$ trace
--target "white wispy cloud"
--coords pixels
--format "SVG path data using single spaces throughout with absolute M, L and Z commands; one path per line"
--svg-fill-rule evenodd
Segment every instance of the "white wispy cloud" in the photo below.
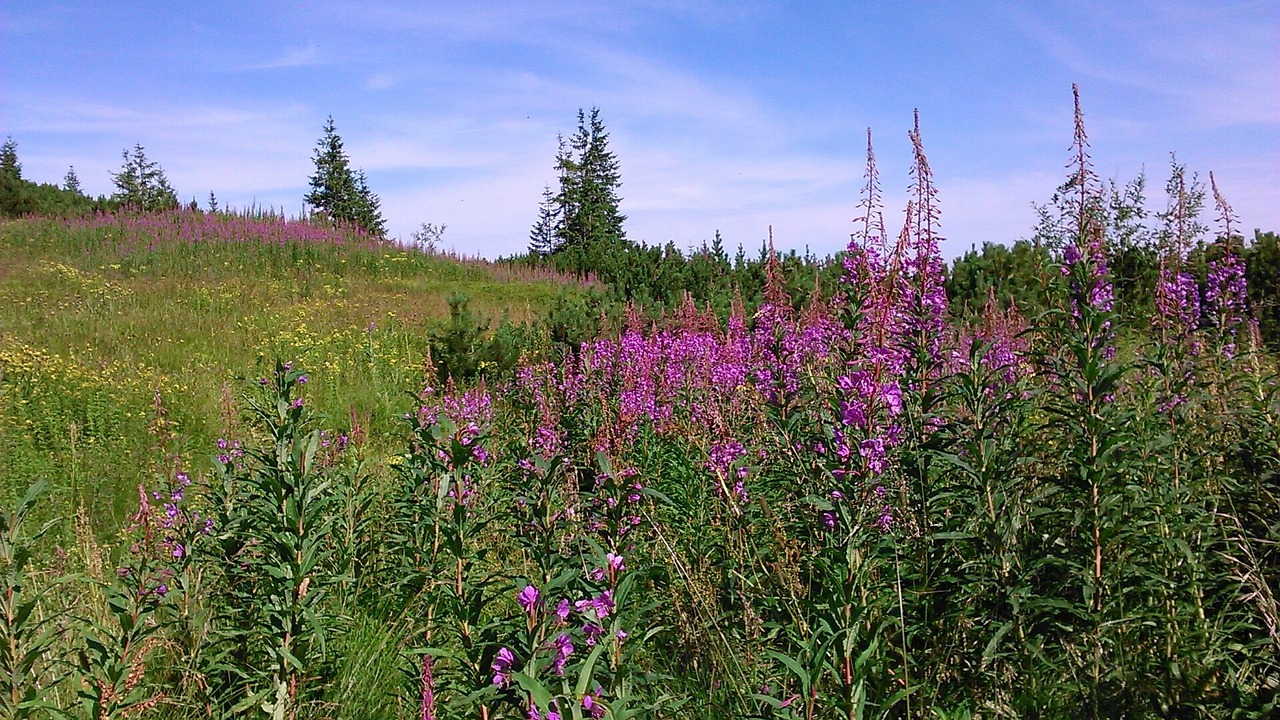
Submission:
M 1169 99 L 1190 122 L 1223 126 L 1261 123 L 1280 124 L 1280 98 L 1275 91 L 1276 78 L 1280 76 L 1280 57 L 1274 52 L 1276 23 L 1274 8 L 1251 2 L 1226 2 L 1207 5 L 1163 2 L 1117 3 L 1090 2 L 1040 6 L 1030 10 L 1010 5 L 1009 19 L 1081 81 L 1093 80 L 1117 87 L 1134 89 Z
M 239 194 L 250 198 L 304 185 L 311 168 L 310 152 L 317 133 L 313 113 L 298 105 L 263 107 L 197 104 L 172 105 L 163 103 L 129 106 L 105 102 L 86 102 L 49 97 L 19 99 L 21 121 L 13 129 L 18 136 L 39 132 L 50 140 L 19 146 L 27 176 L 53 182 L 60 180 L 68 165 L 74 165 L 88 192 L 105 194 L 111 192 L 110 173 L 120 168 L 120 150 L 142 144 L 150 158 L 160 163 L 179 195 L 205 197 L 211 188 L 221 196 Z
M 319 46 L 313 43 L 303 47 L 291 48 L 282 53 L 262 62 L 248 64 L 240 67 L 244 70 L 260 70 L 298 68 L 320 65 L 325 62 L 321 55 Z
M 385 90 L 395 86 L 395 79 L 391 74 L 379 72 L 369 76 L 365 84 L 366 88 L 373 90 Z

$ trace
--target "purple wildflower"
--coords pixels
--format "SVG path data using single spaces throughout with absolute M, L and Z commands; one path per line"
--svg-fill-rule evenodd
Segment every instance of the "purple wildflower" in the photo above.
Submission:
M 614 611 L 615 607 L 612 590 L 605 590 L 596 598 L 592 601 L 592 605 L 597 617 L 603 620 L 607 617 Z
M 494 673 L 493 680 L 493 684 L 503 687 L 507 685 L 514 661 L 514 655 L 508 648 L 502 647 L 498 651 L 493 662 L 492 667 Z
M 582 702 L 583 709 L 589 713 L 590 717 L 596 719 L 603 718 L 605 713 L 605 708 L 601 700 L 601 696 L 604 690 L 598 685 L 593 693 L 588 693 L 583 697 Z
M 1200 303 L 1199 292 L 1194 278 L 1187 272 L 1175 272 L 1167 266 L 1161 268 L 1160 278 L 1156 287 L 1156 309 L 1155 322 L 1176 338 L 1186 337 L 1193 334 L 1198 326 L 1200 314 Z
M 624 559 L 623 556 L 610 552 L 605 555 L 610 573 L 619 573 L 625 571 Z
M 583 631 L 588 647 L 594 647 L 597 643 L 599 639 L 604 633 L 604 629 L 595 623 L 590 622 L 584 625 Z
M 552 643 L 552 648 L 555 652 L 552 664 L 552 670 L 557 675 L 563 675 L 567 661 L 574 651 L 574 647 L 569 635 L 565 633 L 561 633 Z
M 518 593 L 517 600 L 520 605 L 530 616 L 534 615 L 539 605 L 539 592 L 535 586 L 527 585 Z

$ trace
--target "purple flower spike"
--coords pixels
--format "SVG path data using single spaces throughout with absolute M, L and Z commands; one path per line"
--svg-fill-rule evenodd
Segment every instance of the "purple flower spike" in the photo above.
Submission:
M 610 571 L 614 573 L 625 572 L 624 557 L 611 552 L 606 555 L 607 562 Z
M 507 685 L 509 678 L 509 674 L 512 668 L 514 661 L 514 655 L 508 648 L 504 647 L 499 649 L 493 663 L 492 668 L 494 672 L 493 684 L 503 687 Z
M 586 694 L 583 698 L 582 703 L 583 709 L 587 711 L 592 719 L 604 718 L 605 708 L 601 700 L 602 688 L 598 686 L 594 692 Z
M 538 607 L 539 601 L 539 592 L 536 587 L 527 584 L 519 593 L 517 597 L 518 602 L 521 606 L 528 614 L 533 615 Z
M 565 633 L 561 633 L 552 644 L 555 654 L 552 665 L 553 672 L 557 675 L 563 676 L 567 661 L 573 652 L 574 648 L 569 635 Z

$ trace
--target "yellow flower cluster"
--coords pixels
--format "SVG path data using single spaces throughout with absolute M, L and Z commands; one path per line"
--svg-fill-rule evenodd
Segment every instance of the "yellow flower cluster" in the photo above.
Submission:
M 134 294 L 132 289 L 122 284 L 104 280 L 62 263 L 46 261 L 40 265 L 48 273 L 62 280 L 77 286 L 79 295 L 86 300 L 107 301 L 130 296 Z
M 88 387 L 112 389 L 124 394 L 147 391 L 147 383 L 143 381 L 153 375 L 148 368 L 115 360 L 86 363 L 75 357 L 52 353 L 17 341 L 11 338 L 0 337 L 0 384 L 36 384 L 47 382 L 64 387 Z
M 121 422 L 134 417 L 145 417 L 150 393 L 146 382 L 154 376 L 154 372 L 144 367 L 118 361 L 86 361 L 76 357 L 49 352 L 6 337 L 0 337 L 0 420 L 36 437 L 59 436 L 68 432 L 71 424 L 78 424 L 84 443 L 91 445 L 100 440 L 124 440 L 114 435 L 122 430 Z

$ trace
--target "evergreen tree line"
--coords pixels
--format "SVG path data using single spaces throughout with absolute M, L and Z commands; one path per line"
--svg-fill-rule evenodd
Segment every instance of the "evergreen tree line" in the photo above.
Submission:
M 617 156 L 608 148 L 608 135 L 597 107 L 588 112 L 579 109 L 577 129 L 569 139 L 560 138 L 554 164 L 558 186 L 545 186 L 537 216 L 529 234 L 529 254 L 512 258 L 513 262 L 548 265 L 562 271 L 595 278 L 607 288 L 603 299 L 615 305 L 634 304 L 654 313 L 680 304 L 687 295 L 700 304 L 713 306 L 724 318 L 736 300 L 752 311 L 761 302 L 767 259 L 777 257 L 782 280 L 799 306 L 808 300 L 818 274 L 824 272 L 825 263 L 808 253 L 774 253 L 769 244 L 763 243 L 758 253 L 749 254 L 742 246 L 730 257 L 718 230 L 712 238 L 686 254 L 671 241 L 663 245 L 643 245 L 627 238 L 624 227 L 626 217 L 620 210 L 621 171 Z
M 111 175 L 116 190 L 112 195 L 93 198 L 85 194 L 74 168 L 70 167 L 61 185 L 38 183 L 23 178 L 16 143 L 10 136 L 0 149 L 0 216 L 45 215 L 54 216 L 73 215 L 126 209 L 138 212 L 157 212 L 176 209 L 180 206 L 177 196 L 159 163 L 147 157 L 144 147 L 140 144 L 122 152 L 122 167 Z M 310 177 L 310 190 L 303 199 L 315 215 L 381 237 L 386 235 L 386 223 L 380 211 L 380 198 L 370 189 L 365 171 L 353 169 L 331 115 L 327 120 L 314 154 L 315 174 Z M 211 191 L 208 202 L 209 212 L 220 211 L 216 196 Z M 192 210 L 199 208 L 194 199 L 188 205 Z
M 512 260 L 552 266 L 563 271 L 594 277 L 607 287 L 597 304 L 581 313 L 619 313 L 619 305 L 635 304 L 653 313 L 677 306 L 686 295 L 726 317 L 735 301 L 752 313 L 762 300 L 768 258 L 777 258 L 782 281 L 798 309 L 811 301 L 813 292 L 834 287 L 843 261 L 842 254 L 820 258 L 808 253 L 779 253 L 763 242 L 759 252 L 748 255 L 741 246 L 731 258 L 719 233 L 690 252 L 683 252 L 673 243 L 648 247 L 627 238 L 623 224 L 626 218 L 619 210 L 621 175 L 618 159 L 608 148 L 608 136 L 597 108 L 578 114 L 578 128 L 569 141 L 561 140 L 555 161 L 558 187 L 546 186 L 530 236 L 529 253 Z M 1167 190 L 1172 194 L 1178 185 L 1182 204 L 1154 214 L 1147 207 L 1147 179 L 1144 174 L 1123 185 L 1113 181 L 1089 211 L 1106 231 L 1108 264 L 1115 276 L 1118 307 L 1132 318 L 1149 317 L 1154 309 L 1154 293 L 1161 251 L 1167 251 L 1174 235 L 1191 239 L 1195 246 L 1188 249 L 1191 268 L 1203 288 L 1209 262 L 1222 254 L 1225 239 L 1210 236 L 1202 216 L 1207 192 L 1200 181 L 1173 157 Z M 945 285 L 953 310 L 962 314 L 977 314 L 992 297 L 1004 307 L 1014 306 L 1031 315 L 1047 308 L 1049 277 L 1071 231 L 1073 180 L 1068 179 L 1043 206 L 1037 206 L 1038 222 L 1030 237 L 1010 244 L 985 243 L 951 262 Z M 1250 302 L 1265 343 L 1280 349 L 1280 241 L 1275 233 L 1257 230 L 1251 243 L 1237 236 L 1230 239 L 1246 264 Z
M 61 186 L 50 183 L 37 183 L 23 177 L 21 164 L 17 154 L 17 144 L 10 136 L 0 149 L 0 217 L 15 217 L 25 215 L 72 215 L 89 213 L 104 208 L 111 202 L 106 196 L 94 200 L 83 193 L 79 179 L 73 167 L 69 169 Z
M 731 257 L 720 234 L 687 252 L 672 244 L 647 246 L 627 238 L 620 209 L 621 171 L 598 107 L 589 112 L 579 111 L 577 129 L 568 140 L 561 139 L 555 159 L 557 187 L 546 186 L 530 236 L 529 254 L 511 259 L 515 263 L 542 264 L 598 280 L 605 289 L 585 302 L 566 296 L 553 321 L 552 335 L 569 344 L 598 330 L 600 315 L 620 316 L 622 307 L 632 303 L 654 314 L 678 305 L 686 295 L 726 317 L 736 301 L 752 313 L 762 300 L 767 259 L 778 258 L 780 278 L 798 308 L 809 301 L 815 289 L 832 288 L 843 258 L 774 251 L 763 241 L 758 252 L 748 254 L 741 245 Z M 1185 206 L 1153 214 L 1148 211 L 1145 175 L 1123 185 L 1115 183 L 1091 211 L 1108 231 L 1107 253 L 1121 310 L 1134 318 L 1151 315 L 1159 256 L 1173 237 L 1173 223 L 1183 222 L 1182 235 L 1194 239 L 1189 256 L 1193 272 L 1203 284 L 1208 262 L 1221 253 L 1222 239 L 1209 236 L 1201 215 L 1205 198 L 1203 185 L 1174 159 L 1169 182 L 1184 184 Z M 1068 231 L 1061 219 L 1069 216 L 1070 180 L 1038 211 L 1040 220 L 1031 237 L 1009 245 L 986 243 L 956 259 L 948 270 L 947 293 L 956 312 L 978 312 L 992 296 L 1004 306 L 1015 305 L 1030 315 L 1045 307 L 1046 277 Z M 111 175 L 116 192 L 95 198 L 86 195 L 73 166 L 59 185 L 24 178 L 13 138 L 0 146 L 0 216 L 82 214 L 126 208 L 144 213 L 177 208 L 180 202 L 159 163 L 149 158 L 141 143 L 123 152 L 121 169 Z M 387 225 L 363 170 L 354 169 L 330 115 L 313 154 L 315 169 L 304 201 L 317 216 L 383 237 Z M 1250 301 L 1263 338 L 1272 348 L 1280 347 L 1280 242 L 1274 232 L 1255 231 L 1253 239 L 1233 238 L 1247 267 Z M 217 197 L 210 193 L 208 210 L 219 211 Z
M 142 145 L 137 143 L 132 150 L 122 150 L 122 165 L 118 171 L 110 174 L 116 191 L 111 195 L 92 197 L 85 193 L 74 166 L 69 168 L 61 185 L 35 182 L 24 178 L 17 152 L 17 144 L 10 136 L 0 149 L 0 216 L 13 217 L 27 215 L 65 216 L 127 209 L 140 212 L 156 212 L 178 208 L 180 204 L 175 193 L 159 163 L 148 158 Z

